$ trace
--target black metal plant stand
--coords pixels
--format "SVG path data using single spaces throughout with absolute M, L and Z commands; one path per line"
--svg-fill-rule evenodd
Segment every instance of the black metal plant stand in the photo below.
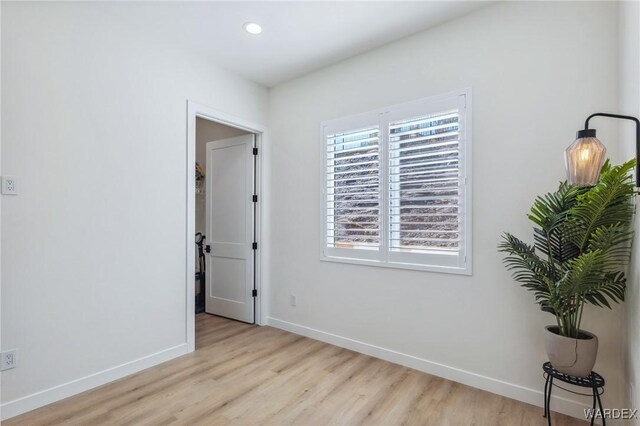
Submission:
M 548 421 L 548 425 L 551 426 L 550 406 L 551 394 L 554 383 L 554 379 L 576 386 L 586 388 L 591 388 L 592 392 L 591 394 L 577 392 L 561 387 L 556 384 L 555 386 L 572 393 L 580 395 L 593 397 L 593 411 L 595 411 L 597 403 L 601 413 L 603 412 L 603 408 L 600 396 L 604 393 L 604 388 L 605 382 L 604 378 L 597 373 L 592 371 L 588 377 L 578 377 L 559 372 L 552 366 L 550 362 L 543 363 L 543 376 L 546 378 L 544 396 L 544 416 Z M 592 412 L 591 421 L 591 425 L 593 426 L 595 418 L 594 412 Z M 603 426 L 607 425 L 603 416 L 602 421 Z

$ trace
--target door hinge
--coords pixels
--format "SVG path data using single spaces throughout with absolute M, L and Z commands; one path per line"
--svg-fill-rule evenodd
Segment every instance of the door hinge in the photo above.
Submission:
M 210 245 L 206 245 L 205 248 L 206 253 L 210 253 L 211 251 L 211 247 Z
M 252 244 L 252 248 L 253 250 L 257 250 L 258 246 L 258 243 L 257 242 L 253 242 Z
M 253 195 L 252 198 L 252 199 L 254 203 L 258 202 L 258 197 L 257 195 Z
M 258 155 L 258 148 L 254 147 L 253 150 L 253 155 Z
M 257 297 L 257 289 L 253 289 L 252 292 L 252 297 Z

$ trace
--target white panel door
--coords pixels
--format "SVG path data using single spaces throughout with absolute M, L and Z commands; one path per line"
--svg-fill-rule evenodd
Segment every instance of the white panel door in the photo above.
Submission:
M 252 198 L 254 189 L 254 159 L 253 155 L 254 135 L 246 135 L 207 143 L 206 186 L 206 236 L 210 251 L 206 256 L 206 312 L 254 324 L 254 251 L 252 246 L 254 235 L 254 207 Z

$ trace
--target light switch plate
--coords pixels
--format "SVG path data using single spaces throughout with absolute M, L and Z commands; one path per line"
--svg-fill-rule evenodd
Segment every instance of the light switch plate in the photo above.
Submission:
M 18 195 L 18 191 L 17 178 L 12 176 L 2 176 L 2 194 L 5 195 Z

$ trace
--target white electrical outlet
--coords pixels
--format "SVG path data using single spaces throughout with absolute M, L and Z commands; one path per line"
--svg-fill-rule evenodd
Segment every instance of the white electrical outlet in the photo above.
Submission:
M 17 364 L 17 349 L 12 349 L 14 350 L 10 350 L 2 352 L 0 356 L 0 371 L 2 371 L 15 368 Z
M 297 302 L 296 296 L 293 294 L 291 294 L 290 297 L 290 305 L 294 307 L 296 306 Z
M 17 195 L 18 191 L 17 178 L 12 176 L 2 176 L 2 194 L 7 195 Z

